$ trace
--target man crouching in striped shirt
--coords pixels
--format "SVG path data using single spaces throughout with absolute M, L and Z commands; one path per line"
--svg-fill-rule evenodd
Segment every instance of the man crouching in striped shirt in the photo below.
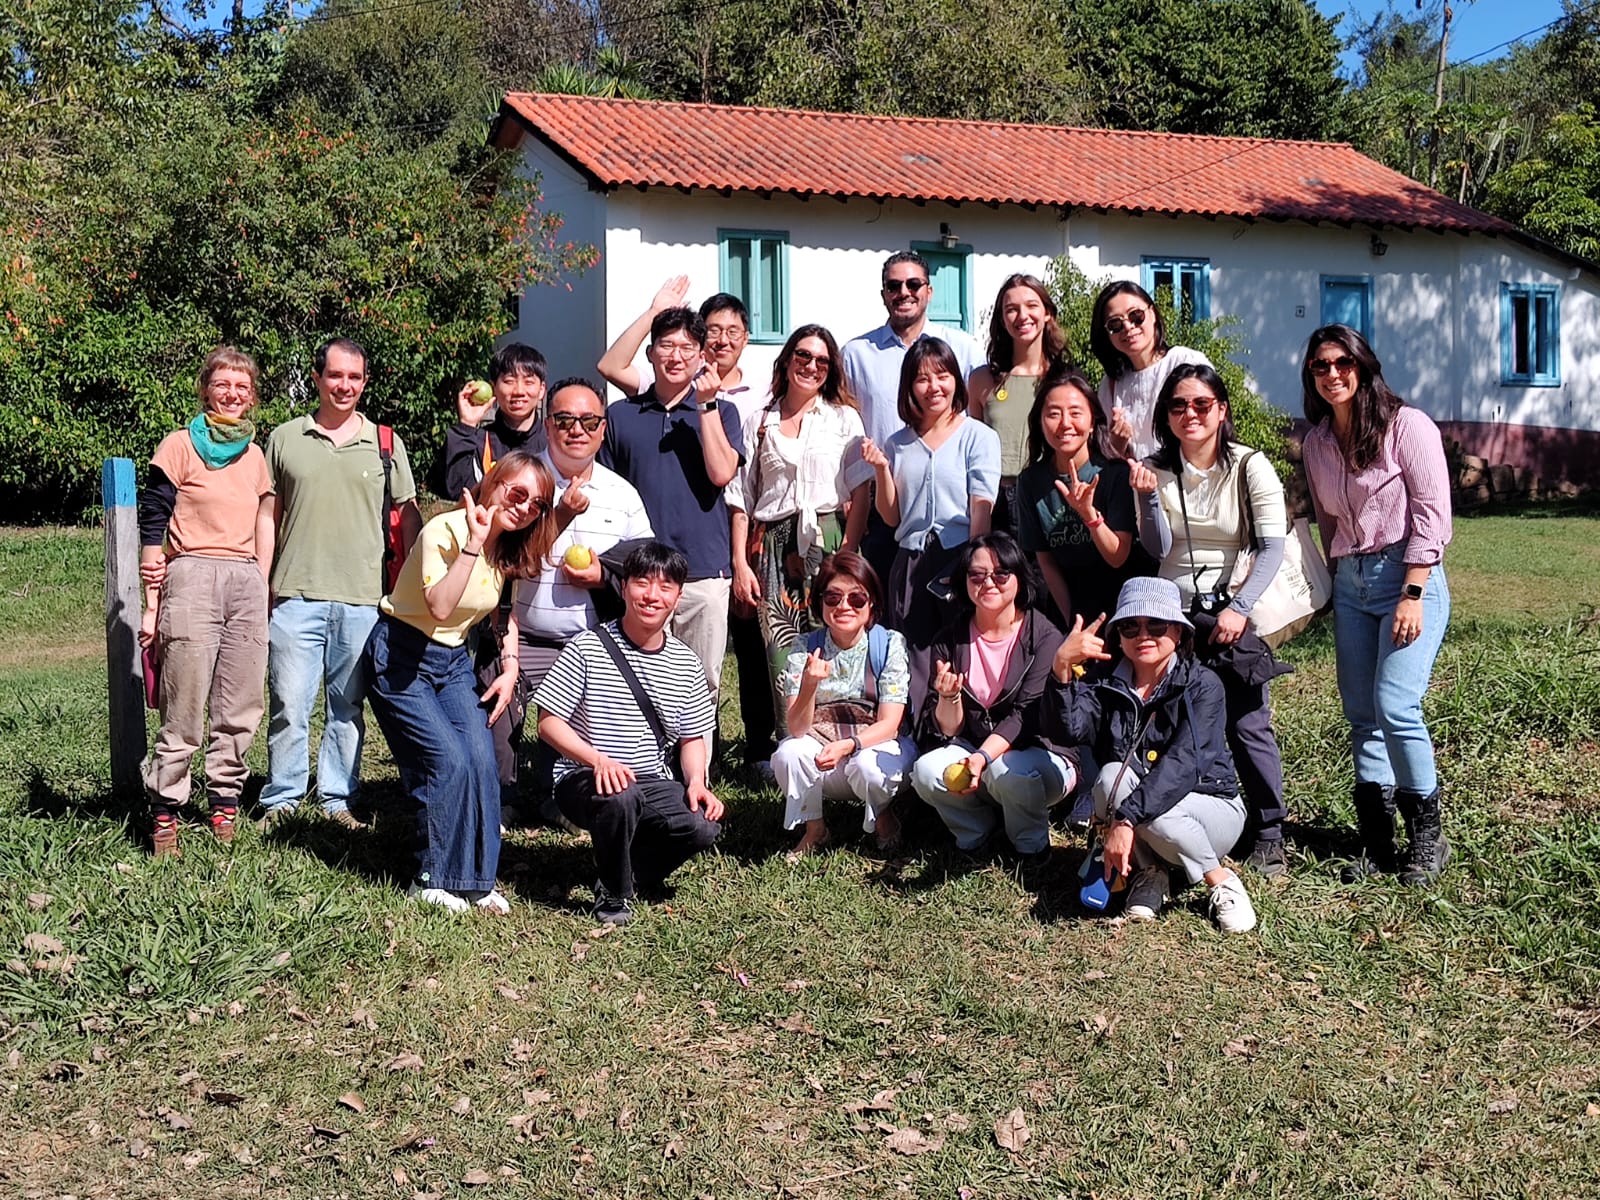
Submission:
M 637 893 L 661 892 L 669 873 L 717 840 L 724 805 L 707 787 L 708 752 L 717 721 L 700 660 L 686 644 L 666 632 L 689 570 L 684 554 L 654 540 L 634 549 L 623 566 L 624 617 L 578 635 L 563 649 L 533 698 L 540 712 L 538 735 L 561 756 L 555 772 L 555 800 L 568 819 L 591 833 L 598 872 L 593 916 L 603 924 L 624 925 L 632 916 L 630 902 Z

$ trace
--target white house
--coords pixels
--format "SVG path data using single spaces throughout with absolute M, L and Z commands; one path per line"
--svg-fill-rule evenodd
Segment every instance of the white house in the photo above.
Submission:
M 1201 316 L 1236 315 L 1259 393 L 1292 415 L 1301 414 L 1300 363 L 1307 335 L 1320 324 L 1341 319 L 1367 332 L 1396 391 L 1432 415 L 1469 452 L 1525 467 L 1546 479 L 1600 480 L 1600 269 L 1429 189 L 1341 144 L 1206 137 L 513 93 L 506 97 L 493 133 L 498 145 L 521 148 L 527 173 L 541 177 L 546 206 L 566 217 L 566 235 L 599 248 L 599 265 L 569 285 L 532 289 L 522 297 L 518 336 L 544 348 L 556 373 L 587 372 L 668 275 L 689 274 L 692 304 L 717 290 L 738 293 L 752 309 L 754 334 L 745 362 L 760 376 L 797 323 L 823 322 L 842 340 L 884 323 L 878 272 L 887 254 L 909 247 L 923 252 L 935 272 L 934 320 L 961 325 L 983 339 L 999 282 L 1015 270 L 1043 275 L 1051 258 L 1066 254 L 1094 280 L 1107 276 L 1174 285 Z

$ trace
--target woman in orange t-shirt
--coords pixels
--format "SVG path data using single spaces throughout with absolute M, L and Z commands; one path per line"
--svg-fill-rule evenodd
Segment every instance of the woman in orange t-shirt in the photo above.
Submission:
M 219 841 L 231 842 L 247 770 L 244 758 L 261 721 L 267 654 L 268 577 L 275 539 L 268 471 L 249 416 L 256 403 L 257 365 L 249 355 L 226 345 L 213 350 L 202 363 L 197 383 L 202 410 L 187 426 L 168 435 L 155 450 L 140 501 L 141 566 L 146 606 L 139 639 L 160 670 L 157 699 L 161 723 L 155 746 L 143 765 L 144 786 L 152 809 L 152 847 L 157 856 L 178 854 L 177 811 L 189 802 L 191 762 L 209 722 L 205 761 L 210 824 Z

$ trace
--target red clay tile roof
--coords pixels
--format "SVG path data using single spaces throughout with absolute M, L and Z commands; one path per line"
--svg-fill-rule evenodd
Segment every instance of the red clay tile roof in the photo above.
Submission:
M 1020 204 L 1169 214 L 1370 223 L 1446 231 L 1518 234 L 1512 225 L 1450 199 L 1342 144 L 1102 130 L 524 93 L 507 94 L 495 136 L 501 145 L 515 145 L 520 133 L 508 116 L 551 146 L 598 187 L 663 186 L 749 192 Z

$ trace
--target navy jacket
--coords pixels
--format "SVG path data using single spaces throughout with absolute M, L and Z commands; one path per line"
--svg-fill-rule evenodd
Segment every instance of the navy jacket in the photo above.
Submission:
M 1168 811 L 1191 792 L 1229 797 L 1238 794 L 1238 781 L 1225 737 L 1225 697 L 1221 680 L 1189 654 L 1179 653 L 1147 704 L 1115 673 L 1062 684 L 1052 678 L 1043 703 L 1043 733 L 1064 744 L 1092 746 L 1095 759 L 1102 767 L 1128 759 L 1143 776 L 1142 782 L 1122 804 L 1119 815 L 1139 825 Z
M 918 743 L 926 750 L 961 738 L 978 747 L 992 733 L 1004 738 L 1014 748 L 1023 748 L 1039 743 L 1039 702 L 1050 676 L 1054 656 L 1064 638 L 1063 633 L 1037 609 L 1026 612 L 1015 650 L 1009 662 L 1002 691 L 988 708 L 980 706 L 970 691 L 963 686 L 963 725 L 951 739 L 943 736 L 934 717 L 939 695 L 931 686 L 933 664 L 940 660 L 949 662 L 953 671 L 965 676 L 971 666 L 970 619 L 965 617 L 943 629 L 929 652 L 930 685 L 918 723 Z

